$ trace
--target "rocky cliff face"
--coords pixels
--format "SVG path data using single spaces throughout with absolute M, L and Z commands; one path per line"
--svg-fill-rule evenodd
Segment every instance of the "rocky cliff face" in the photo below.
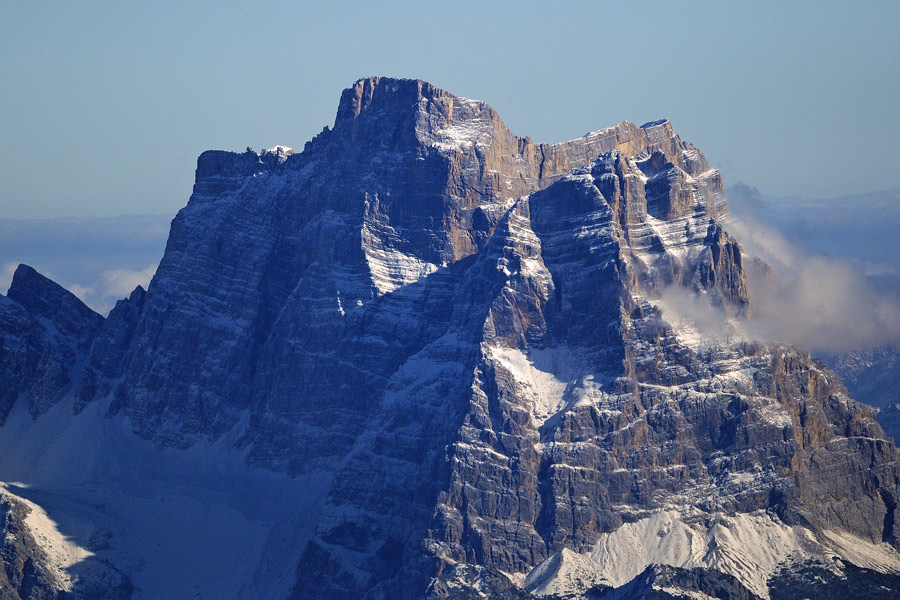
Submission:
M 27 397 L 29 413 L 37 417 L 71 391 L 79 375 L 78 364 L 88 352 L 93 338 L 103 322 L 103 318 L 91 310 L 72 294 L 26 265 L 21 265 L 16 271 L 6 297 L 0 296 L 0 390 L 0 424 L 4 421 L 19 396 Z
M 726 210 L 720 177 L 696 148 L 680 140 L 667 121 L 613 127 L 551 146 L 513 135 L 487 104 L 454 96 L 421 81 L 367 78 L 343 92 L 336 120 L 298 154 L 282 147 L 261 153 L 206 152 L 199 158 L 193 196 L 173 222 L 167 250 L 151 285 L 119 303 L 103 323 L 51 287 L 2 299 L 3 351 L 16 358 L 2 376 L 16 386 L 4 403 L 27 397 L 36 409 L 70 397 L 76 413 L 100 405 L 107 418 L 126 416 L 137 435 L 162 448 L 213 444 L 241 451 L 250 465 L 327 483 L 294 544 L 302 551 L 288 587 L 292 598 L 526 597 L 549 594 L 578 595 L 600 588 L 657 589 L 734 589 L 733 597 L 767 597 L 770 577 L 800 560 L 839 575 L 833 555 L 878 572 L 900 571 L 894 522 L 900 486 L 896 452 L 868 409 L 854 402 L 831 371 L 801 351 L 740 340 L 741 322 L 752 316 L 740 249 L 718 221 Z M 62 335 L 69 352 L 55 360 L 68 375 L 40 392 L 38 358 L 51 335 Z M 716 335 L 699 327 L 694 304 L 717 319 Z M 657 563 L 681 567 L 679 572 L 649 568 Z
M 900 439 L 900 346 L 886 344 L 877 347 L 853 351 L 826 357 L 827 361 L 845 384 L 854 398 L 862 402 L 879 409 L 878 419 L 885 432 L 895 440 Z
M 21 598 L 32 600 L 55 599 L 60 597 L 64 585 L 58 574 L 53 572 L 45 553 L 24 522 L 28 512 L 28 507 L 9 497 L 3 497 L 0 501 L 0 511 L 2 511 L 2 528 L 5 540 L 0 553 L 3 568 L 0 572 L 0 596 L 5 600 L 17 600 Z
M 4 489 L 0 493 L 0 529 L 4 537 L 0 550 L 0 599 L 10 600 L 130 600 L 133 590 L 130 580 L 110 565 L 95 566 L 86 582 L 78 581 L 86 574 L 84 569 L 76 569 L 79 573 L 67 571 L 68 564 L 61 564 L 59 555 L 65 540 L 56 539 L 45 526 L 47 517 L 41 509 Z
M 294 343 L 298 339 L 338 342 L 342 328 L 373 301 L 477 254 L 486 246 L 509 201 L 543 187 L 612 148 L 634 155 L 664 148 L 674 163 L 655 164 L 655 174 L 687 170 L 712 173 L 702 184 L 720 192 L 721 183 L 696 150 L 680 143 L 667 122 L 644 129 L 626 123 L 569 143 L 540 146 L 511 134 L 488 104 L 456 97 L 420 81 L 365 79 L 343 94 L 335 125 L 310 142 L 303 153 L 286 156 L 208 152 L 198 159 L 197 180 L 189 205 L 175 218 L 166 253 L 134 330 L 153 334 L 137 336 L 134 347 L 121 358 L 123 408 L 141 426 L 168 412 L 177 430 L 163 434 L 158 424 L 140 432 L 164 444 L 187 445 L 198 436 L 216 436 L 234 425 L 241 411 L 254 407 L 263 428 L 252 440 L 263 463 L 299 445 L 291 436 L 298 418 L 365 422 L 367 415 L 354 407 L 345 415 L 335 403 L 343 397 L 323 371 L 363 386 L 368 375 L 316 347 Z M 300 389 L 328 408 L 325 415 L 301 406 L 294 399 Z M 376 345 L 353 350 L 375 361 L 382 352 L 380 342 L 363 340 Z M 685 188 L 673 175 L 673 183 L 660 182 L 659 195 Z M 396 369 L 398 357 L 384 357 L 389 362 L 376 368 L 384 375 Z M 422 344 L 421 336 L 409 335 L 412 344 Z

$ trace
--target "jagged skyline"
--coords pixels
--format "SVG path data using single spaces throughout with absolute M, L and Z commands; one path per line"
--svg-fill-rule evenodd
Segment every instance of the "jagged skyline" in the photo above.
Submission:
M 722 225 L 728 216 L 720 172 L 665 120 L 639 127 L 625 121 L 566 144 L 539 145 L 511 133 L 492 107 L 420 81 L 372 77 L 342 92 L 336 125 L 298 153 L 208 151 L 199 156 L 193 195 L 173 222 L 164 255 L 150 289 L 137 288 L 104 319 L 54 282 L 27 266 L 18 267 L 0 310 L 0 489 L 0 503 L 28 519 L 8 518 L 1 533 L 18 542 L 5 550 L 14 589 L 64 590 L 79 598 L 405 599 L 584 597 L 611 587 L 639 598 L 675 588 L 717 597 L 780 598 L 798 584 L 823 599 L 894 594 L 900 585 L 896 523 L 900 454 L 878 424 L 876 410 L 854 402 L 828 367 L 803 350 L 749 341 L 742 334 L 754 309 L 746 269 L 755 262 Z M 670 300 L 672 290 L 700 295 L 720 316 L 722 332 L 708 337 L 690 311 Z

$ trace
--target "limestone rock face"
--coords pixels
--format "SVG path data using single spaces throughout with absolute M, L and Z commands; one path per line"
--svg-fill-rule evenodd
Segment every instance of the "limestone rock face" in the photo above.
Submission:
M 824 357 L 845 384 L 853 397 L 862 402 L 879 409 L 878 419 L 887 434 L 897 441 L 900 437 L 900 349 L 897 345 L 885 344 L 876 347 L 851 351 L 836 355 Z
M 20 265 L 16 271 L 6 297 L 0 297 L 0 406 L 0 422 L 4 421 L 20 395 L 26 396 L 29 410 L 34 417 L 43 413 L 71 390 L 78 375 L 73 372 L 79 359 L 89 351 L 91 341 L 103 322 L 103 318 L 85 305 L 74 295 L 26 265 Z
M 62 582 L 57 579 L 49 566 L 49 559 L 24 522 L 29 509 L 23 504 L 5 496 L 0 501 L 0 514 L 2 514 L 2 530 L 5 538 L 0 553 L 0 562 L 3 567 L 0 572 L 0 598 L 7 600 L 55 600 L 64 596 L 66 592 L 61 592 Z
M 17 387 L 2 400 L 8 407 L 35 382 L 45 337 L 33 323 L 57 319 L 71 349 L 69 384 L 50 378 L 55 394 L 72 394 L 75 412 L 102 402 L 107 416 L 126 415 L 136 434 L 160 447 L 237 448 L 252 466 L 328 482 L 295 545 L 304 549 L 295 570 L 287 574 L 291 598 L 374 599 L 508 597 L 587 594 L 592 586 L 652 594 L 667 586 L 709 595 L 723 588 L 736 597 L 767 597 L 769 577 L 803 559 L 836 574 L 831 555 L 883 574 L 900 568 L 895 522 L 900 485 L 897 450 L 879 428 L 873 411 L 853 401 L 831 370 L 802 351 L 742 340 L 741 325 L 751 314 L 740 247 L 719 222 L 727 210 L 719 174 L 696 148 L 680 140 L 667 121 L 617 125 L 568 142 L 541 145 L 512 134 L 487 104 L 454 96 L 425 82 L 373 77 L 361 80 L 343 92 L 335 121 L 297 154 L 282 146 L 259 153 L 206 152 L 199 157 L 192 197 L 173 222 L 166 253 L 148 290 L 137 289 L 101 322 L 66 300 L 62 317 L 47 308 L 57 289 L 29 295 L 21 288 L 0 302 L 1 351 L 17 357 L 1 375 Z M 715 328 L 701 326 L 697 305 Z
M 35 507 L 4 489 L 0 494 L 0 531 L 3 535 L 3 541 L 0 545 L 0 597 L 4 600 L 130 600 L 134 590 L 129 579 L 113 567 L 105 564 L 91 565 L 92 577 L 86 585 L 79 585 L 79 575 L 67 572 L 64 565 L 59 564 L 59 540 L 49 540 L 47 531 L 42 529 L 41 517 L 34 518 Z M 81 565 L 77 570 L 85 576 L 87 569 Z
M 69 337 L 83 339 L 90 338 L 104 319 L 86 306 L 73 294 L 26 265 L 20 265 L 15 272 L 6 297 L 22 305 L 32 316 L 47 319 L 60 333 Z
M 343 413 L 346 394 L 331 384 L 333 376 L 358 389 L 372 376 L 384 377 L 396 369 L 398 357 L 383 355 L 384 340 L 369 334 L 351 342 L 341 332 L 379 298 L 415 283 L 401 294 L 447 282 L 444 272 L 484 249 L 500 219 L 513 200 L 545 186 L 611 149 L 633 155 L 666 150 L 671 168 L 712 174 L 693 148 L 680 142 L 667 121 L 644 129 L 626 123 L 563 144 L 539 145 L 511 134 L 488 104 L 456 97 L 424 82 L 374 78 L 362 80 L 343 94 L 334 126 L 309 143 L 303 152 L 278 161 L 272 154 L 208 152 L 199 157 L 194 195 L 173 222 L 169 243 L 134 330 L 146 332 L 130 347 L 122 369 L 121 408 L 134 419 L 140 433 L 164 445 L 187 446 L 198 437 L 219 435 L 235 424 L 241 412 L 250 409 L 260 426 L 246 439 L 261 462 L 284 462 L 300 446 L 341 456 L 356 433 L 345 436 L 344 445 L 302 443 L 296 438 L 298 418 L 317 423 L 335 419 L 352 431 L 369 417 L 355 406 Z M 348 359 L 347 351 L 321 352 L 322 348 L 294 343 L 299 338 L 329 345 L 352 343 L 361 360 Z M 174 428 L 148 425 L 163 413 L 170 415 Z M 420 332 L 409 326 L 410 343 L 425 346 Z M 295 402 L 298 393 L 316 399 L 310 408 Z
M 124 387 L 115 385 L 121 378 L 127 363 L 127 355 L 122 352 L 123 348 L 129 347 L 132 342 L 146 294 L 142 287 L 138 286 L 127 299 L 120 300 L 110 312 L 102 327 L 92 341 L 88 362 L 81 374 L 76 391 L 75 412 L 79 412 L 89 402 L 95 398 L 114 395 L 116 399 L 112 407 L 117 407 L 124 395 Z

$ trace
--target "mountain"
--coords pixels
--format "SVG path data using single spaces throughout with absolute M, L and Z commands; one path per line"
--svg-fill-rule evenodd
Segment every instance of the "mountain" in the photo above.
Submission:
M 720 222 L 727 211 L 720 174 L 664 120 L 639 127 L 627 122 L 560 144 L 538 144 L 512 134 L 487 104 L 453 95 L 421 81 L 366 77 L 342 93 L 335 122 L 296 153 L 284 146 L 256 153 L 206 152 L 199 157 L 193 195 L 174 220 L 163 259 L 148 289 L 138 288 L 103 319 L 27 266 L 20 267 L 0 308 L 4 425 L 0 432 L 0 476 L 11 499 L 44 509 L 71 558 L 55 560 L 75 577 L 66 593 L 87 598 L 100 586 L 136 597 L 394 599 L 418 598 L 655 597 L 728 594 L 733 598 L 772 597 L 785 586 L 840 581 L 899 590 L 900 544 L 894 528 L 900 487 L 897 449 L 879 427 L 873 410 L 853 401 L 831 369 L 801 350 L 746 341 L 739 334 L 752 312 L 741 249 Z
M 883 344 L 873 347 L 850 351 L 825 357 L 825 359 L 845 384 L 855 399 L 879 409 L 878 419 L 885 432 L 895 440 L 900 439 L 900 347 L 892 344 Z

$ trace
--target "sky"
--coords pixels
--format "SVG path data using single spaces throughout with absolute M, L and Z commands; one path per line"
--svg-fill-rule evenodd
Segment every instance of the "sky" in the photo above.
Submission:
M 243 150 L 285 144 L 299 148 L 325 125 L 332 125 L 341 91 L 363 75 L 419 77 L 456 94 L 489 102 L 516 134 L 547 142 L 566 140 L 626 120 L 638 123 L 668 117 L 683 139 L 694 142 L 723 173 L 726 184 L 747 183 L 767 196 L 835 197 L 900 187 L 900 43 L 900 2 L 677 2 L 525 2 L 257 3 L 241 2 L 68 3 L 50 2 L 4 3 L 0 9 L 0 133 L 0 219 L 173 214 L 189 199 L 197 155 L 207 149 Z

